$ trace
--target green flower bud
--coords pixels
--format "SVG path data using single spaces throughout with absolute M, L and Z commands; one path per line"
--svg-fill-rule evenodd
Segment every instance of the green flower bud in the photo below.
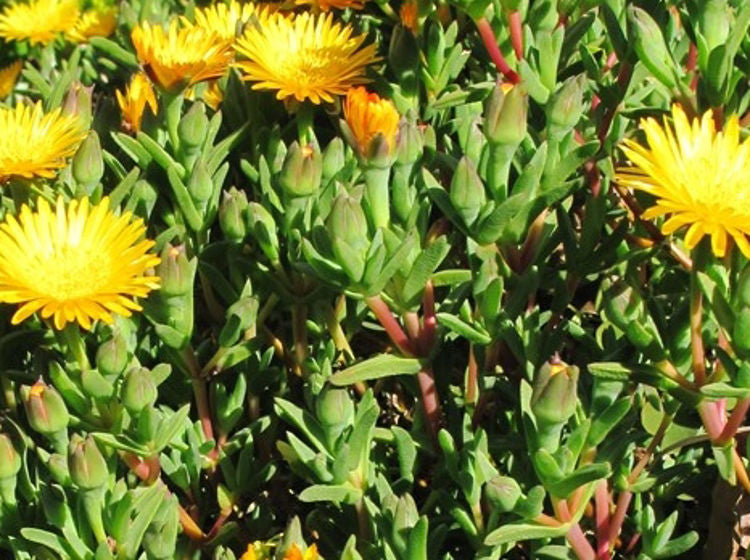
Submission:
M 424 140 L 423 135 L 418 126 L 415 119 L 410 115 L 406 118 L 402 118 L 399 125 L 399 132 L 397 137 L 396 150 L 396 160 L 398 164 L 405 165 L 410 165 L 414 164 L 421 158 L 424 148 Z
M 476 167 L 470 159 L 464 156 L 459 161 L 454 172 L 451 184 L 450 195 L 451 204 L 463 219 L 467 227 L 471 227 L 476 220 L 482 208 L 486 202 L 485 188 L 477 172 Z
M 248 206 L 246 216 L 250 231 L 253 236 L 264 253 L 271 262 L 279 262 L 279 243 L 277 233 L 277 227 L 274 218 L 264 206 L 255 202 L 251 202 Z
M 130 412 L 135 414 L 147 407 L 153 406 L 158 396 L 158 390 L 151 373 L 148 369 L 141 367 L 134 367 L 128 371 L 121 389 L 121 399 L 124 405 Z
M 87 87 L 83 86 L 80 82 L 75 82 L 68 91 L 66 98 L 63 105 L 63 113 L 69 115 L 77 115 L 85 128 L 89 128 L 92 120 L 92 96 L 93 86 Z
M 490 143 L 495 144 L 518 146 L 526 135 L 527 127 L 528 95 L 521 86 L 510 86 L 506 84 L 497 84 L 485 104 L 484 119 L 484 133 Z
M 76 152 L 71 163 L 71 169 L 73 177 L 87 195 L 90 195 L 103 176 L 104 172 L 104 166 L 101 147 L 98 135 L 94 130 L 91 130 Z
M 506 513 L 512 511 L 515 507 L 522 495 L 521 489 L 516 480 L 510 477 L 502 476 L 495 476 L 486 485 L 484 489 L 485 495 L 493 509 L 501 513 Z
M 323 161 L 322 155 L 315 145 L 311 144 L 301 147 L 295 140 L 288 150 L 279 177 L 279 182 L 286 195 L 293 197 L 300 197 L 312 195 L 319 189 L 322 175 Z
M 578 398 L 577 391 L 577 385 L 579 374 L 578 368 L 561 363 L 545 363 L 538 371 L 534 380 L 531 402 L 532 412 L 539 423 L 548 425 L 563 424 L 574 414 Z
M 245 213 L 248 207 L 248 201 L 245 192 L 232 187 L 228 191 L 224 191 L 222 201 L 219 208 L 219 224 L 222 231 L 227 239 L 234 242 L 239 242 L 243 240 L 247 233 L 247 225 L 245 219 Z
M 366 255 L 370 244 L 366 217 L 359 201 L 346 193 L 341 193 L 334 202 L 333 207 L 326 223 L 327 228 L 331 238 L 333 250 L 338 263 L 355 283 L 360 281 L 364 273 Z
M 727 0 L 705 0 L 698 3 L 698 23 L 700 31 L 704 38 L 709 52 L 719 46 L 724 44 L 729 36 L 731 25 L 733 21 L 732 11 L 728 4 Z
M 174 246 L 168 243 L 166 243 L 160 255 L 161 261 L 156 270 L 157 275 L 161 278 L 161 284 L 160 295 L 166 297 L 182 296 L 192 292 L 197 264 L 197 259 L 188 260 L 185 251 L 184 245 Z
M 49 470 L 54 480 L 60 485 L 65 486 L 71 484 L 71 479 L 69 470 L 67 457 L 58 453 L 52 453 L 49 457 L 45 464 Z
M 67 427 L 69 420 L 69 415 L 63 399 L 55 389 L 40 381 L 31 386 L 22 386 L 21 394 L 28 421 L 33 429 L 42 434 L 51 435 L 61 431 Z
M 0 433 L 0 479 L 14 478 L 22 467 L 22 461 L 21 457 L 16 450 L 10 437 L 4 433 Z
M 200 158 L 196 163 L 186 186 L 189 193 L 194 202 L 196 202 L 199 208 L 203 208 L 213 194 L 214 190 L 214 183 L 203 158 Z
M 71 477 L 74 483 L 80 488 L 86 490 L 102 487 L 106 482 L 108 475 L 108 468 L 105 460 L 98 448 L 94 439 L 89 435 L 85 440 L 75 434 L 71 439 L 68 451 L 68 465 Z
M 322 170 L 322 176 L 326 182 L 336 175 L 345 165 L 345 160 L 344 141 L 339 137 L 335 137 L 326 147 L 323 153 Z
M 676 85 L 677 70 L 659 26 L 646 11 L 630 4 L 627 9 L 630 28 L 630 39 L 640 60 L 657 79 L 670 88 Z
M 419 58 L 420 50 L 415 37 L 411 31 L 402 25 L 396 25 L 392 32 L 388 54 L 389 66 L 393 71 L 399 81 L 403 81 L 415 78 L 415 74 L 419 64 Z
M 397 531 L 413 528 L 419 520 L 419 513 L 414 500 L 412 496 L 407 493 L 399 497 L 395 507 L 393 528 Z
M 205 105 L 201 102 L 195 102 L 181 120 L 178 126 L 178 134 L 180 139 L 181 145 L 186 152 L 194 152 L 201 147 L 206 137 L 206 133 L 208 126 L 208 119 L 205 112 Z
M 175 496 L 171 496 L 160 502 L 158 511 L 149 525 L 143 539 L 143 546 L 149 558 L 161 560 L 175 558 L 176 545 L 177 535 L 179 531 L 180 525 L 179 513 L 177 507 L 177 500 Z
M 571 130 L 580 120 L 583 110 L 583 93 L 586 79 L 584 75 L 579 75 L 566 80 L 559 89 L 555 92 L 546 105 L 546 114 L 549 125 L 553 130 L 556 129 L 560 134 L 564 134 Z
M 315 405 L 317 418 L 325 427 L 332 427 L 346 425 L 350 424 L 354 415 L 354 405 L 348 391 L 345 389 L 326 386 L 318 396 Z
M 130 357 L 125 339 L 118 331 L 110 339 L 99 346 L 96 355 L 96 364 L 97 368 L 102 375 L 106 377 L 118 377 L 124 370 L 128 363 Z

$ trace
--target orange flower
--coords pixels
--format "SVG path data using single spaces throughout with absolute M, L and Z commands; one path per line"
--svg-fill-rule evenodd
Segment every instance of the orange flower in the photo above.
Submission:
M 318 9 L 321 11 L 327 12 L 333 8 L 340 9 L 352 8 L 353 9 L 363 9 L 365 0 L 296 0 L 296 5 L 309 5 Z
M 402 25 L 416 35 L 419 29 L 419 19 L 418 6 L 416 0 L 407 0 L 400 6 L 399 14 Z
M 290 548 L 287 551 L 284 557 L 284 560 L 317 560 L 318 558 L 317 546 L 314 544 L 306 549 L 306 550 L 303 554 L 296 544 L 292 544 Z
M 370 93 L 363 87 L 349 89 L 344 105 L 344 111 L 346 122 L 354 142 L 361 156 L 365 158 L 382 154 L 383 148 L 388 155 L 392 155 L 395 150 L 400 117 L 394 105 L 390 100 L 382 99 L 375 93 Z

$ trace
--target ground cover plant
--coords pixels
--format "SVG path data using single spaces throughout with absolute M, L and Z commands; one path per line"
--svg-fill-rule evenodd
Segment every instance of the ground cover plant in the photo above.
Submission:
M 286 0 L 282 3 L 144 0 L 0 0 L 0 558 L 109 559 L 372 560 L 745 558 L 749 484 L 745 420 L 750 403 L 750 97 L 750 0 Z

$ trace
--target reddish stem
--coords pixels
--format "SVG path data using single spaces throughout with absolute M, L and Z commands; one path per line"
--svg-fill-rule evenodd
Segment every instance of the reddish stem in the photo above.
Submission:
M 575 522 L 571 527 L 566 536 L 568 541 L 579 560 L 596 560 L 596 553 L 586 538 L 579 524 Z M 568 523 L 572 518 L 568 506 L 564 499 L 554 504 L 563 522 Z
M 698 405 L 698 411 L 702 420 L 708 436 L 712 442 L 718 439 L 724 428 L 724 420 L 720 415 L 717 407 L 717 403 L 704 401 Z
M 478 384 L 478 366 L 474 352 L 473 346 L 471 343 L 469 347 L 469 352 L 467 377 L 465 385 L 465 395 L 464 397 L 467 404 L 475 404 L 477 400 Z
M 597 560 L 610 560 L 610 555 L 609 527 L 610 521 L 610 512 L 609 508 L 610 504 L 606 480 L 602 480 L 596 485 L 595 492 L 596 522 L 597 548 L 596 555 Z
M 435 308 L 434 287 L 432 281 L 428 280 L 426 284 L 422 302 L 423 312 L 423 325 L 420 337 L 420 343 L 423 353 L 429 354 L 434 346 L 435 340 L 437 322 Z
M 728 420 L 724 426 L 718 438 L 717 442 L 718 446 L 727 443 L 732 439 L 744 421 L 748 410 L 750 407 L 750 398 L 746 398 L 739 401 L 735 406 Z
M 436 387 L 434 379 L 434 375 L 431 367 L 424 367 L 417 375 L 417 381 L 419 386 L 424 413 L 434 441 L 437 441 L 437 435 L 440 428 L 442 416 L 442 412 Z
M 485 47 L 490 57 L 500 72 L 505 76 L 507 80 L 513 84 L 520 84 L 520 78 L 518 74 L 512 70 L 504 58 L 498 46 L 497 40 L 493 31 L 487 19 L 483 17 L 476 21 L 477 27 Z
M 520 11 L 516 10 L 509 12 L 508 21 L 511 41 L 517 60 L 519 61 L 523 59 L 523 31 Z
M 632 496 L 632 492 L 625 490 L 619 494 L 615 512 L 611 518 L 608 541 L 613 542 L 617 539 L 623 524 Z
M 411 358 L 416 355 L 415 349 L 402 328 L 391 312 L 389 308 L 380 296 L 373 296 L 365 299 L 367 304 L 387 333 L 392 341 L 401 352 L 401 353 Z

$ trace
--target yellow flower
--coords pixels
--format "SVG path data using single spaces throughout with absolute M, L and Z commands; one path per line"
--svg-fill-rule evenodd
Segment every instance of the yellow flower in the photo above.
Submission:
M 273 14 L 260 26 L 250 26 L 235 45 L 236 50 L 248 59 L 236 64 L 244 73 L 244 79 L 255 82 L 252 89 L 278 90 L 276 96 L 279 100 L 294 96 L 300 102 L 308 99 L 317 105 L 322 101 L 333 102 L 333 96 L 345 94 L 348 88 L 367 81 L 363 74 L 366 66 L 377 59 L 374 44 L 361 47 L 366 35 L 352 36 L 353 28 L 333 22 L 332 16 L 322 14 L 315 16 L 305 12 L 295 16 L 285 17 L 279 14 Z
M 296 544 L 292 544 L 290 548 L 287 551 L 284 557 L 284 560 L 318 560 L 317 546 L 314 544 L 306 549 L 306 550 L 303 554 Z
M 56 35 L 74 27 L 79 13 L 78 0 L 31 0 L 25 3 L 17 2 L 8 5 L 0 14 L 0 36 L 8 41 L 16 41 L 27 40 L 32 44 L 48 44 L 55 40 Z
M 209 82 L 208 86 L 203 94 L 203 98 L 206 104 L 212 108 L 213 110 L 217 110 L 221 104 L 223 100 L 223 93 L 219 85 L 218 80 L 213 81 Z
M 133 29 L 131 36 L 139 60 L 147 74 L 154 82 L 167 91 L 177 91 L 199 82 L 220 77 L 226 70 L 232 58 L 231 42 L 221 38 L 215 34 L 198 27 L 179 28 L 177 20 L 173 20 L 167 32 L 160 26 L 152 26 L 146 21 Z
M 112 7 L 110 8 L 86 10 L 79 18 L 74 28 L 66 32 L 66 36 L 71 42 L 81 43 L 85 42 L 92 37 L 99 36 L 106 37 L 113 33 L 116 26 L 117 12 L 116 8 Z
M 158 256 L 148 253 L 155 241 L 144 239 L 145 227 L 141 219 L 133 219 L 129 211 L 118 217 L 109 210 L 109 199 L 105 197 L 100 203 L 91 206 L 88 199 L 74 200 L 66 206 L 60 196 L 54 211 L 45 199 L 39 198 L 36 213 L 27 206 L 22 207 L 19 218 L 9 215 L 0 227 L 0 302 L 20 305 L 10 321 L 16 325 L 39 310 L 43 319 L 52 317 L 56 329 L 62 329 L 67 323 L 78 322 L 84 329 L 90 329 L 93 320 L 113 323 L 113 313 L 127 316 L 143 308 L 131 298 L 146 297 L 151 290 L 159 288 L 159 278 L 146 273 L 161 261 Z
M 148 79 L 144 73 L 139 72 L 132 77 L 130 84 L 127 87 L 124 95 L 117 89 L 115 93 L 122 114 L 123 122 L 126 128 L 131 131 L 136 132 L 140 131 L 142 120 L 146 105 L 150 107 L 152 114 L 156 115 L 158 108 L 154 91 Z
M 67 158 L 73 155 L 86 135 L 86 131 L 76 116 L 62 114 L 59 108 L 47 114 L 43 112 L 41 101 L 33 106 L 19 104 L 14 108 L 0 108 L 0 180 L 0 184 L 13 177 L 31 178 L 36 177 L 53 178 L 58 169 L 65 167 Z
M 270 551 L 268 546 L 259 541 L 257 541 L 248 544 L 247 549 L 240 558 L 240 560 L 270 560 L 271 556 Z
M 744 255 L 750 258 L 750 244 L 747 239 L 750 229 L 750 137 L 740 144 L 739 118 L 734 114 L 728 121 L 722 133 L 716 131 L 712 111 L 708 112 L 690 122 L 682 108 L 675 104 L 672 109 L 673 126 L 664 119 L 663 127 L 653 118 L 643 119 L 640 125 L 646 136 L 648 148 L 632 140 L 624 140 L 621 147 L 633 165 L 618 169 L 617 179 L 622 185 L 649 193 L 656 198 L 655 204 L 646 210 L 642 216 L 645 220 L 669 215 L 660 230 L 667 236 L 687 225 L 685 247 L 693 249 L 705 235 L 710 236 L 714 254 L 720 257 L 725 255 L 729 235 L 733 238 Z
M 401 4 L 399 12 L 400 19 L 403 26 L 408 29 L 414 34 L 418 33 L 419 25 L 419 21 L 418 6 L 416 0 L 407 0 Z
M 296 5 L 310 5 L 322 11 L 326 12 L 333 8 L 340 9 L 352 8 L 355 9 L 363 9 L 365 0 L 296 0 Z
M 360 153 L 364 157 L 370 156 L 379 147 L 372 142 L 379 136 L 384 143 L 388 154 L 392 154 L 395 149 L 400 117 L 394 105 L 390 100 L 382 99 L 375 93 L 370 93 L 363 87 L 349 89 L 344 104 L 344 112 L 347 124 Z
M 195 10 L 193 23 L 183 17 L 182 21 L 187 26 L 195 26 L 214 33 L 225 40 L 234 40 L 239 30 L 241 32 L 244 25 L 257 21 L 262 23 L 276 7 L 272 5 L 260 5 L 250 2 L 241 4 L 235 0 L 232 0 L 229 4 L 219 3 Z
M 23 66 L 23 61 L 19 59 L 4 68 L 0 69 L 0 100 L 4 99 L 12 92 L 18 77 L 19 76 Z

